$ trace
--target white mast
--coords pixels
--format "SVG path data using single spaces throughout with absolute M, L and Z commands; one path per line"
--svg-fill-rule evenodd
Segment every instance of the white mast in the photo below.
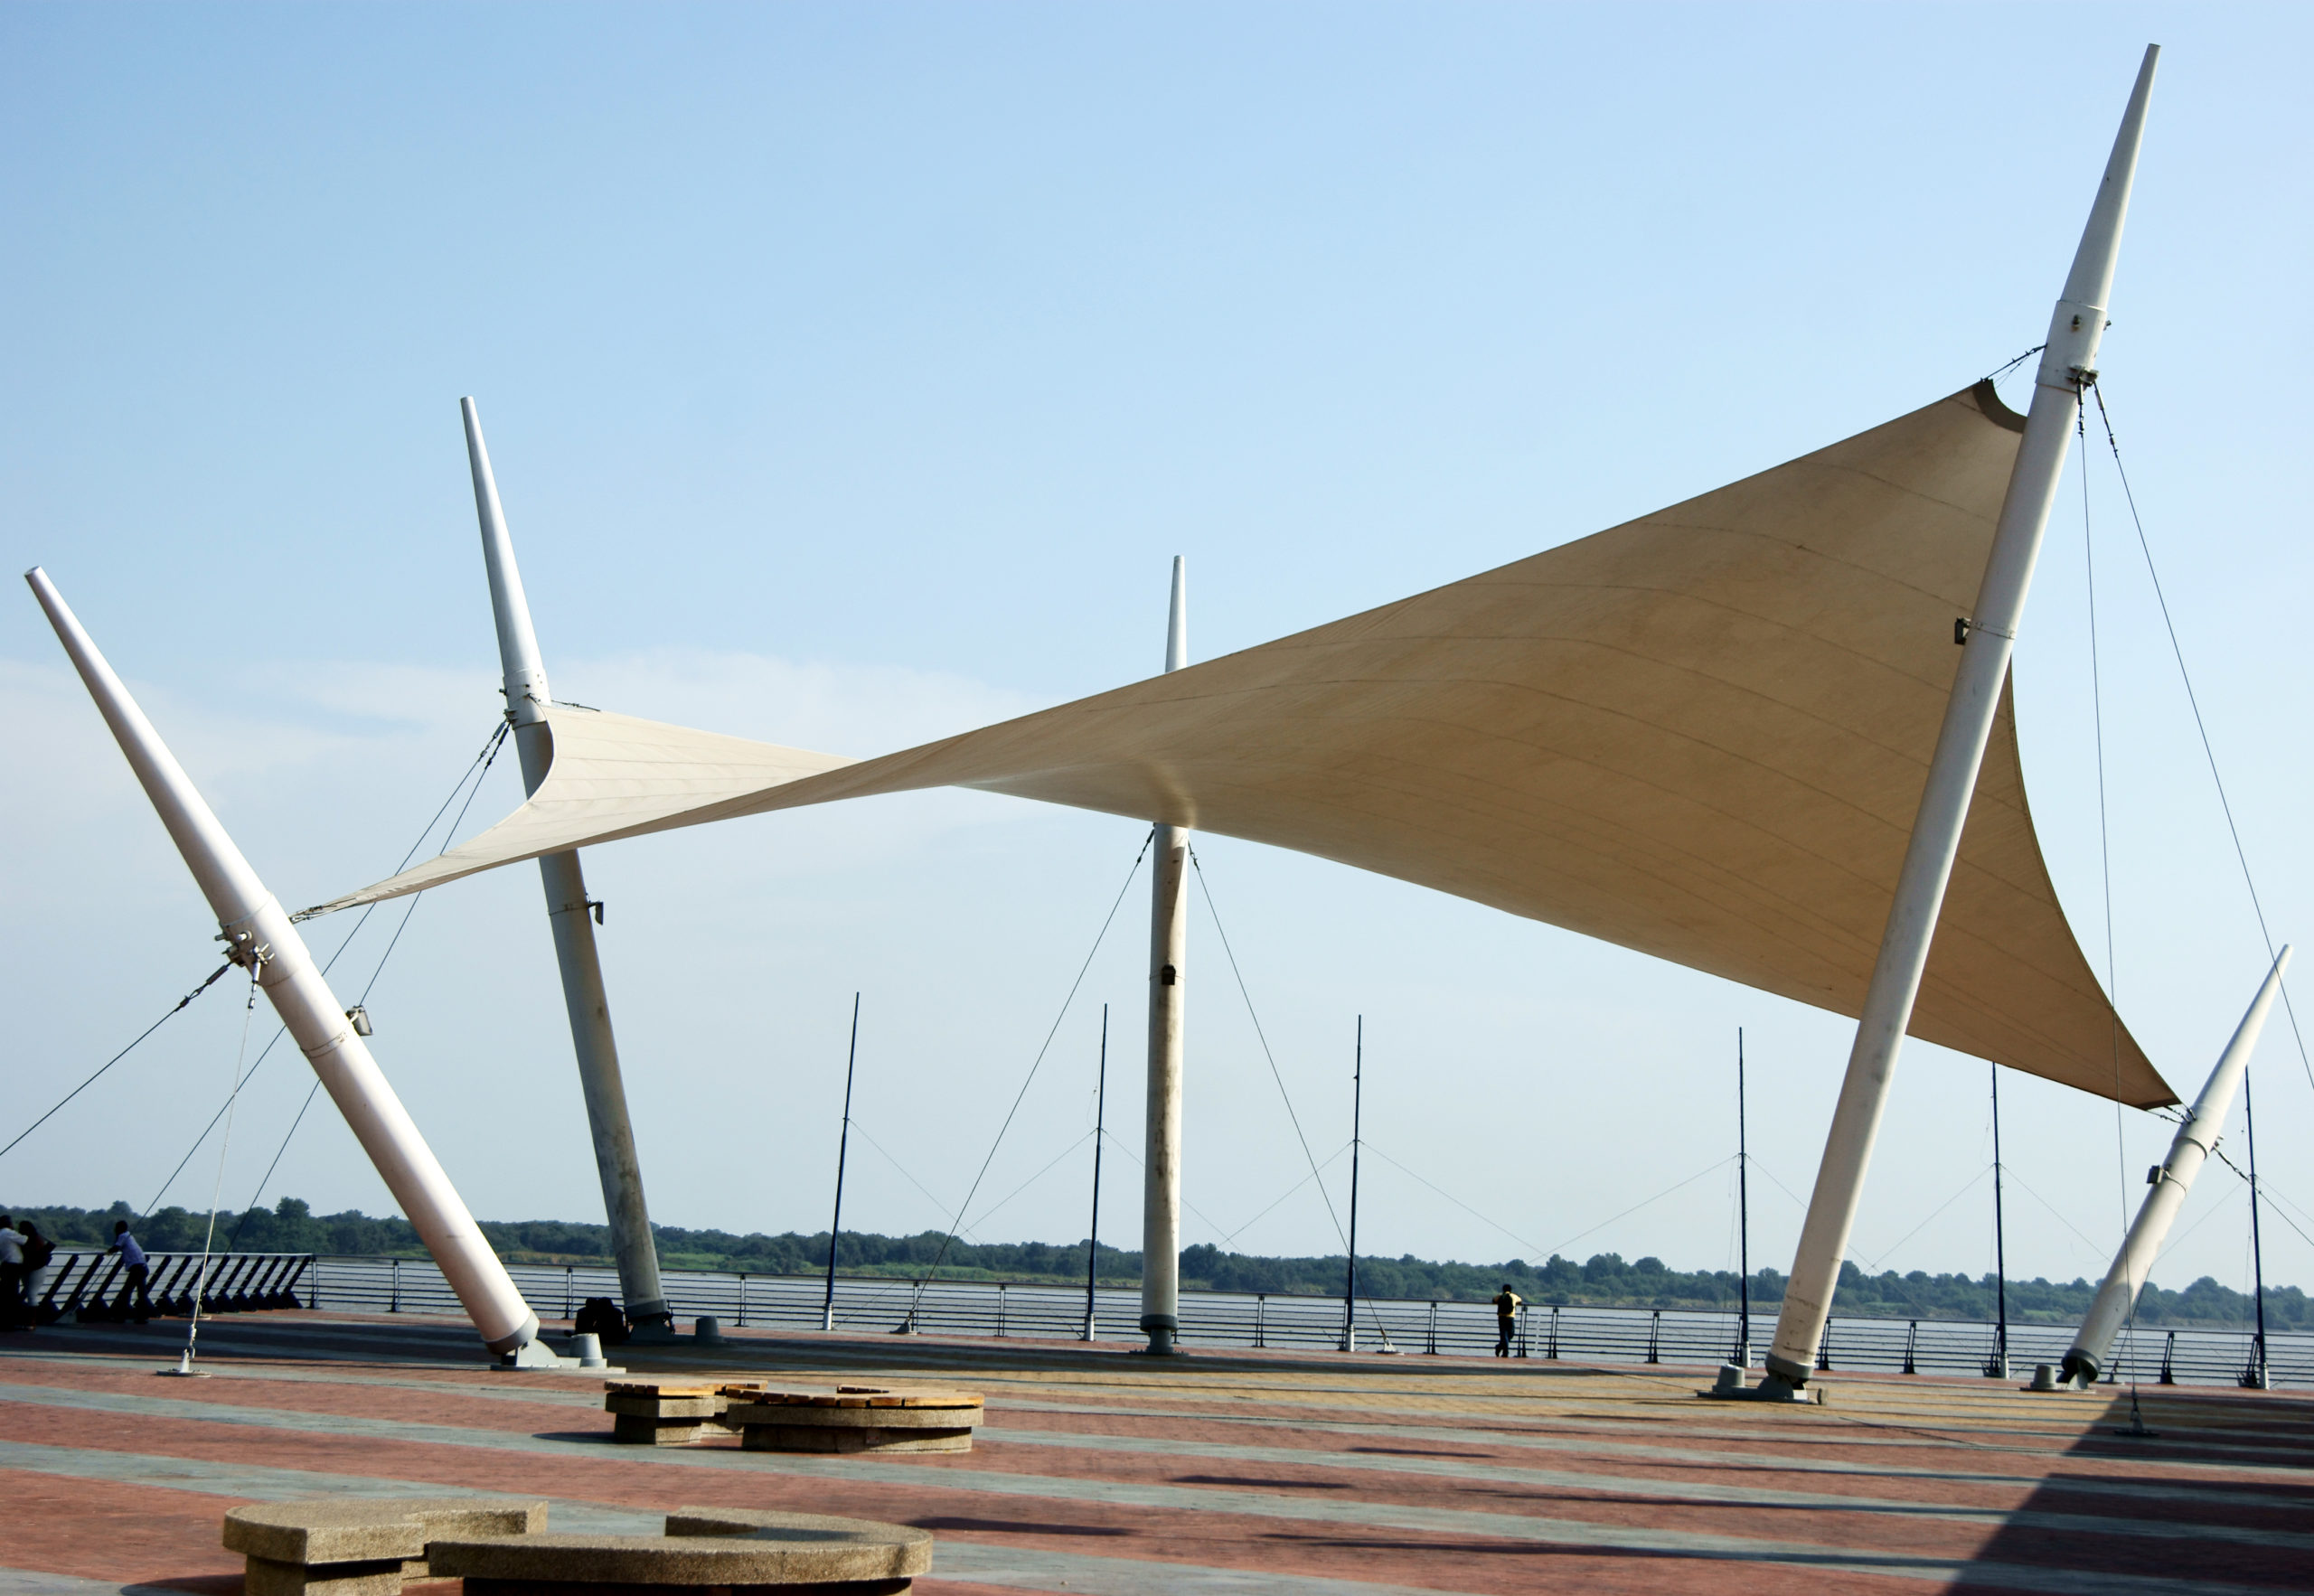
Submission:
M 2291 949 L 2285 945 L 2177 1133 L 2166 1159 L 2149 1171 L 2149 1190 L 2062 1366 L 2062 1377 L 2084 1387 L 2096 1382 L 2114 1336 L 2125 1322 L 2201 1167 L 2217 1149 L 2230 1111 L 2289 962 Z
M 575 850 L 542 856 L 539 861 L 626 1313 L 637 1325 L 673 1326 L 663 1294 L 604 983 L 579 857 Z M 473 399 L 465 397 L 461 405 L 503 672 L 507 713 L 513 727 L 527 795 L 538 790 L 552 762 L 551 731 L 543 716 L 550 691 Z
M 512 1364 L 552 1366 L 563 1361 L 535 1342 L 540 1325 L 351 1023 L 287 915 L 253 870 L 42 570 L 35 567 L 25 577 L 217 918 L 230 955 L 245 968 L 256 962 L 259 984 L 490 1348 Z
M 1178 1309 L 1183 1088 L 1183 1041 L 1188 830 L 1161 822 L 1155 828 L 1148 1044 L 1146 1140 L 1141 1328 L 1149 1336 L 1148 1353 L 1171 1355 L 1179 1330 Z M 1178 555 L 1174 561 L 1164 670 L 1176 671 L 1187 665 L 1185 559 Z
M 1761 1394 L 1773 1399 L 1805 1387 L 1827 1319 L 1896 1058 L 1912 1012 L 2012 653 L 2021 613 L 2086 383 L 2092 380 L 2159 47 L 2148 47 L 2074 261 L 2052 320 L 2024 432 L 1893 901 L 1777 1325 Z

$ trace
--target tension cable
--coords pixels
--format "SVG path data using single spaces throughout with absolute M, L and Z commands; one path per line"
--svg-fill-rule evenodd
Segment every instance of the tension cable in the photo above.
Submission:
M 917 1281 L 909 1311 L 912 1319 L 916 1304 L 952 1244 L 974 1197 L 1072 1003 L 1156 835 L 1156 827 L 1151 827 L 963 1203 L 958 1207 L 936 1257 L 922 1277 Z
M 2182 652 L 2182 646 L 2160 583 L 2139 509 L 2118 448 L 2117 438 L 2098 383 L 2091 386 L 2149 573 L 2221 806 L 2271 963 L 2276 952 L 2211 742 Z M 2281 995 L 2309 1085 L 2314 1085 L 2314 1069 L 2284 981 L 2281 986 Z
M 1214 901 L 1193 843 L 1185 848 L 1205 901 L 1266 1062 L 1278 1088 L 1296 1135 L 1346 1257 L 1350 1255 L 1349 1242 L 1300 1122 L 1263 1028 Z M 1361 1294 L 1376 1329 L 1387 1347 L 1390 1339 L 1370 1297 Z
M 0 1157 L 6 1154 L 161 1027 L 188 1006 L 234 965 L 230 958 L 155 1021 L 4 1147 L 0 1147 Z
M 478 793 L 481 775 L 485 775 L 503 742 L 506 732 L 506 724 L 502 721 L 496 728 L 474 762 L 460 777 L 452 793 L 437 810 L 417 841 L 405 855 L 400 868 L 405 868 L 432 831 L 435 825 L 471 780 L 475 783 Z M 139 1222 L 159 1206 L 161 1199 L 197 1151 L 225 1114 L 225 1108 L 221 1107 L 208 1123 L 152 1200 L 138 1216 Z M 322 973 L 326 975 L 346 951 L 366 924 L 371 912 L 378 906 L 374 903 L 364 907 L 364 912 L 322 967 Z M 287 1030 L 284 1027 L 277 1028 L 248 1072 L 243 1084 L 257 1073 Z M 458 813 L 461 821 L 466 811 L 463 807 Z M 469 795 L 466 803 L 470 806 L 473 795 Z M 458 822 L 454 821 L 452 826 L 453 832 Z M 307 1102 L 311 1101 L 312 1094 L 309 1091 Z M 376 978 L 373 972 L 372 983 Z
M 264 950 L 252 944 L 246 954 L 249 982 L 245 1007 L 244 1020 L 233 1067 L 232 1083 L 227 1103 L 226 1131 L 221 1143 L 218 1167 L 207 1223 L 201 1261 L 193 1293 L 187 1340 L 178 1373 L 192 1375 L 202 1310 L 205 1301 L 209 1281 L 217 1211 L 230 1136 L 231 1109 L 247 1077 L 243 1068 L 262 969 L 268 957 Z
M 474 784 L 445 834 L 441 852 L 447 850 L 509 735 L 511 721 L 501 721 L 450 794 L 429 820 L 421 835 L 394 870 L 397 875 L 405 868 L 468 782 Z M 322 1080 L 316 1076 L 246 1209 L 242 1212 L 227 1251 L 233 1251 L 272 1176 L 320 1088 Z M 355 1009 L 364 1009 L 371 993 L 408 925 L 423 892 L 413 895 L 400 922 L 356 1001 Z M 322 969 L 325 976 L 361 931 L 377 905 L 377 901 L 364 906 L 363 914 Z M 278 1028 L 266 1048 L 268 1054 L 287 1028 Z M 262 1053 L 250 1072 L 251 1076 L 265 1060 Z

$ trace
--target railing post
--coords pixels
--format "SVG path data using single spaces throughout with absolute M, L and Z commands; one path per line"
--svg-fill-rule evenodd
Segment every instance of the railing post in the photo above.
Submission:
M 390 1261 L 390 1302 L 388 1312 L 392 1313 L 399 1313 L 399 1286 L 400 1259 L 396 1258 Z
M 1008 1282 L 999 1281 L 998 1286 L 998 1297 L 996 1337 L 1002 1339 L 1006 1335 L 1007 1326 L 1006 1317 L 1008 1296 Z
M 575 1282 L 575 1265 L 566 1264 L 565 1298 L 562 1318 L 569 1319 L 574 1319 L 575 1308 L 574 1286 Z
M 1528 1335 L 1528 1322 L 1526 1308 L 1522 1304 L 1518 1316 L 1517 1357 L 1522 1359 L 1529 1357 Z
M 1560 1307 L 1555 1304 L 1551 1306 L 1548 1328 L 1548 1338 L 1546 1356 L 1547 1360 L 1557 1360 L 1558 1357 Z
M 1257 1293 L 1254 1343 L 1256 1348 L 1265 1347 L 1265 1313 L 1266 1293 Z
M 1830 1349 L 1832 1319 L 1828 1314 L 1825 1322 L 1823 1333 L 1820 1340 L 1817 1358 L 1814 1366 L 1817 1371 L 1830 1371 L 1834 1367 L 1830 1360 Z
M 1649 1365 L 1660 1364 L 1660 1310 L 1657 1309 L 1652 1311 L 1651 1322 L 1648 1351 L 1646 1360 Z
M 747 1324 L 747 1272 L 738 1272 L 738 1310 L 736 1323 L 743 1328 Z
M 2177 1383 L 2174 1375 L 2173 1360 L 2177 1333 L 2173 1328 L 2167 1335 L 2158 1384 L 2164 1385 L 2173 1385 Z
M 1429 1303 L 1428 1314 L 1426 1355 L 1437 1356 L 1437 1324 L 1439 1303 L 1434 1300 Z

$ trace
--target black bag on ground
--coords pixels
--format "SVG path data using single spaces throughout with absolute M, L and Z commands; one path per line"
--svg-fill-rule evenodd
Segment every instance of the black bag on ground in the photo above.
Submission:
M 574 1334 L 596 1334 L 606 1347 L 623 1344 L 628 1338 L 628 1325 L 619 1306 L 608 1298 L 595 1297 L 585 1300 L 575 1319 L 573 1326 Z

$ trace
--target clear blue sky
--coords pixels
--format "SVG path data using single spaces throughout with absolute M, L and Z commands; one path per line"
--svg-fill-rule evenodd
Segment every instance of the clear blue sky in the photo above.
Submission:
M 0 10 L 2 493 L 10 568 L 47 566 L 284 900 L 307 903 L 387 873 L 492 726 L 495 663 L 456 406 L 478 396 L 558 694 L 632 712 L 862 756 L 1135 678 L 1159 666 L 1169 558 L 1189 556 L 1195 654 L 1237 648 L 1535 551 L 1805 452 L 1965 385 L 2039 340 L 2143 43 L 2168 47 L 2103 361 L 2141 504 L 2276 936 L 2308 933 L 2306 344 L 2308 14 L 2264 7 L 1297 6 L 46 6 Z M 1140 840 L 1130 823 L 973 795 L 935 794 L 614 845 L 588 859 L 655 1216 L 748 1229 L 824 1225 L 850 994 L 866 991 L 851 1224 L 936 1228 L 972 1178 Z M 1612 1249 L 1695 1268 L 1728 1263 L 1734 1031 L 1747 1028 L 1762 1169 L 1804 1194 L 1848 1038 L 1848 1023 L 1531 924 L 1322 863 L 1212 839 L 1202 856 L 1279 1065 L 1322 1159 L 1347 1140 L 1352 1017 L 1368 1017 L 1370 1248 L 1473 1259 Z M 30 600 L 0 602 L 6 1029 L 0 1132 L 10 1133 L 207 972 L 212 925 Z M 2120 1001 L 2170 1079 L 2190 1093 L 2257 982 L 2262 945 L 2109 465 L 2093 470 Z M 479 1213 L 600 1216 L 534 874 L 517 868 L 429 896 L 372 996 L 380 1058 Z M 1335 1244 L 1312 1191 L 1297 1148 L 1201 902 L 1193 933 L 1188 1239 L 1285 1252 Z M 7 1199 L 145 1202 L 225 1094 L 240 1018 L 223 986 L 0 1166 Z M 1097 1004 L 1115 1004 L 1112 1126 L 1137 1142 L 1143 888 L 1136 887 L 983 1191 L 983 1238 L 1082 1236 Z M 2105 959 L 2078 483 L 2054 528 L 2018 667 L 2028 779 L 2060 888 L 2093 961 Z M 1861 1258 L 1909 1269 L 1989 1267 L 1984 1066 L 1914 1045 L 1856 1238 Z M 2020 1272 L 2097 1273 L 2162 1127 L 2020 1079 L 2004 1093 Z M 2281 1026 L 2257 1069 L 2267 1170 L 2278 1195 L 2313 1208 L 2314 1089 Z M 377 1211 L 390 1200 L 323 1103 L 268 1189 Z M 224 1197 L 245 1203 L 306 1090 L 302 1064 L 277 1052 L 237 1111 Z M 2214 1169 L 2159 1278 L 2246 1279 L 2240 1182 Z M 1755 1183 L 1754 1262 L 1788 1263 L 1798 1206 Z M 2269 1275 L 2314 1285 L 2314 1247 L 2273 1220 Z M 1138 1171 L 1112 1159 L 1106 1233 L 1137 1236 Z M 383 947 L 381 915 L 340 968 L 352 1000 Z M 202 1205 L 218 1177 L 212 1142 L 169 1194 Z M 497 770 L 467 829 L 516 801 Z

